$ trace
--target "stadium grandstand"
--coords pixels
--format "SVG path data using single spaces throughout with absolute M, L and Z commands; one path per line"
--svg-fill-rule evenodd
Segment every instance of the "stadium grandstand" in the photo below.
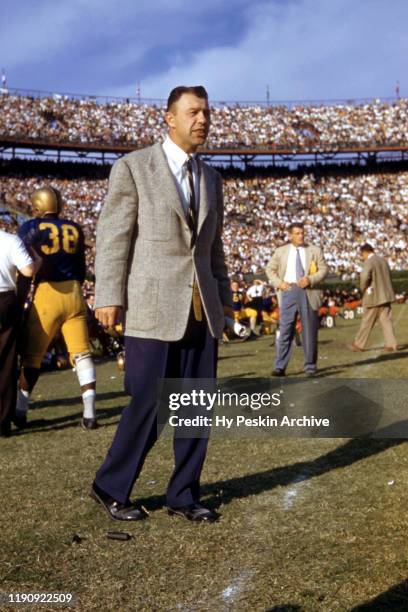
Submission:
M 396 156 L 405 160 L 408 149 L 408 100 L 403 98 L 381 100 L 280 102 L 266 104 L 257 102 L 212 102 L 212 129 L 202 155 L 217 163 L 226 159 L 250 163 L 272 163 L 301 156 L 315 163 L 322 160 L 358 156 L 359 159 Z M 86 157 L 115 157 L 131 150 L 149 145 L 161 139 L 165 131 L 163 115 L 164 100 L 109 99 L 92 96 L 11 90 L 2 90 L 0 97 L 0 149 L 11 156 L 49 153 L 53 152 L 59 160 L 70 155 Z
M 358 249 L 361 242 L 370 241 L 379 253 L 386 256 L 394 270 L 407 270 L 408 189 L 408 98 L 390 100 L 275 103 L 213 103 L 212 108 L 212 126 L 207 144 L 200 154 L 223 172 L 226 213 L 224 234 L 230 273 L 238 277 L 263 274 L 264 268 L 276 246 L 284 241 L 290 217 L 305 222 L 311 240 L 322 245 L 332 272 L 346 279 L 356 279 L 360 265 Z M 28 213 L 27 204 L 31 191 L 47 182 L 60 189 L 68 209 L 67 214 L 81 223 L 86 233 L 88 248 L 87 257 L 91 280 L 93 271 L 96 223 L 107 189 L 107 179 L 111 163 L 118 156 L 161 140 L 165 132 L 162 101 L 106 99 L 85 96 L 4 90 L 0 97 L 0 225 L 12 229 Z

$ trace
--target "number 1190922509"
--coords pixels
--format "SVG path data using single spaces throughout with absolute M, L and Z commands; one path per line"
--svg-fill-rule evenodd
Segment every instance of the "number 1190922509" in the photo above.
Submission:
M 71 593 L 57 593 L 35 592 L 14 592 L 6 593 L 0 593 L 0 604 L 11 606 L 25 605 L 30 604 L 30 605 L 41 604 L 52 604 L 69 605 L 75 603 L 75 596 Z

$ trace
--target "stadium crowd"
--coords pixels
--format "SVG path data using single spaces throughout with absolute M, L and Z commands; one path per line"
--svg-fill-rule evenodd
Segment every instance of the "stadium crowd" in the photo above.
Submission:
M 406 234 L 408 229 L 408 173 L 395 174 L 371 174 L 348 177 L 325 176 L 318 179 L 309 174 L 300 179 L 294 177 L 270 178 L 230 181 L 224 183 L 227 217 L 224 233 L 227 246 L 230 271 L 234 273 L 262 273 L 276 246 L 287 241 L 286 229 L 293 218 L 305 223 L 307 235 L 311 243 L 322 246 L 326 260 L 331 270 L 347 278 L 356 278 L 361 265 L 358 249 L 362 241 L 369 240 L 380 254 L 385 254 L 393 269 L 405 269 L 408 263 Z
M 298 178 L 291 176 L 282 177 L 230 178 L 224 181 L 225 209 L 224 241 L 230 273 L 238 277 L 248 274 L 262 274 L 275 248 L 286 241 L 286 229 L 293 218 L 305 223 L 307 235 L 312 243 L 322 246 L 331 271 L 342 275 L 344 279 L 356 278 L 360 267 L 359 245 L 368 240 L 380 255 L 386 256 L 392 269 L 406 269 L 408 265 L 407 242 L 408 220 L 408 171 L 399 173 L 367 174 L 340 176 L 316 176 L 310 173 Z M 95 249 L 95 233 L 96 223 L 107 189 L 107 180 L 67 179 L 0 176 L 0 204 L 26 212 L 30 193 L 48 181 L 62 192 L 66 207 L 64 214 L 80 223 L 84 229 L 87 243 L 87 265 L 92 274 Z M 10 229 L 10 225 L 3 219 L 2 223 Z
M 312 151 L 318 149 L 330 150 L 346 146 L 365 147 L 383 144 L 392 145 L 406 144 L 408 137 L 408 99 L 400 98 L 389 104 L 378 100 L 369 103 L 357 104 L 352 103 L 286 106 L 234 105 L 219 103 L 212 108 L 212 127 L 207 146 L 214 149 L 252 147 L 257 148 L 274 147 L 283 149 L 290 148 Z M 0 134 L 8 137 L 36 139 L 48 141 L 131 145 L 136 148 L 147 146 L 161 139 L 165 131 L 163 108 L 159 105 L 121 101 L 101 103 L 95 98 L 76 99 L 56 94 L 52 96 L 39 98 L 3 93 L 0 97 Z

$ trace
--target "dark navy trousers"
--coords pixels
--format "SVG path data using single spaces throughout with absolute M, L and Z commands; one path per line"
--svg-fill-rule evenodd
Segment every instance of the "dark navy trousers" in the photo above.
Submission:
M 302 344 L 305 358 L 304 367 L 306 372 L 316 372 L 317 351 L 318 319 L 318 312 L 312 309 L 305 290 L 297 286 L 293 286 L 287 291 L 282 292 L 281 299 L 279 321 L 280 336 L 277 345 L 277 351 L 275 364 L 275 368 L 285 370 L 288 364 L 290 357 L 293 339 L 294 339 L 297 314 L 299 313 L 302 325 Z
M 206 324 L 192 321 L 191 317 L 184 340 L 172 342 L 125 336 L 125 388 L 131 396 L 130 404 L 124 409 L 114 438 L 105 460 L 96 475 L 95 482 L 102 490 L 121 503 L 126 503 L 148 453 L 157 439 L 158 387 L 158 378 L 216 378 L 217 342 L 211 335 Z M 167 490 L 167 505 L 173 507 L 185 506 L 199 501 L 199 483 L 208 443 L 208 438 L 196 438 L 188 439 L 175 437 L 173 441 L 175 464 Z

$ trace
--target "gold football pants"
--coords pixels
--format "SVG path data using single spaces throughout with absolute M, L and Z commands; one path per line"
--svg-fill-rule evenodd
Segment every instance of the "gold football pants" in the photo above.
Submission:
M 41 282 L 36 289 L 34 299 L 27 318 L 23 331 L 22 351 L 23 355 L 23 367 L 40 368 L 44 355 L 56 334 L 61 331 L 70 355 L 78 353 L 88 352 L 90 349 L 86 317 L 86 307 L 80 283 L 76 281 L 65 281 L 61 282 Z

